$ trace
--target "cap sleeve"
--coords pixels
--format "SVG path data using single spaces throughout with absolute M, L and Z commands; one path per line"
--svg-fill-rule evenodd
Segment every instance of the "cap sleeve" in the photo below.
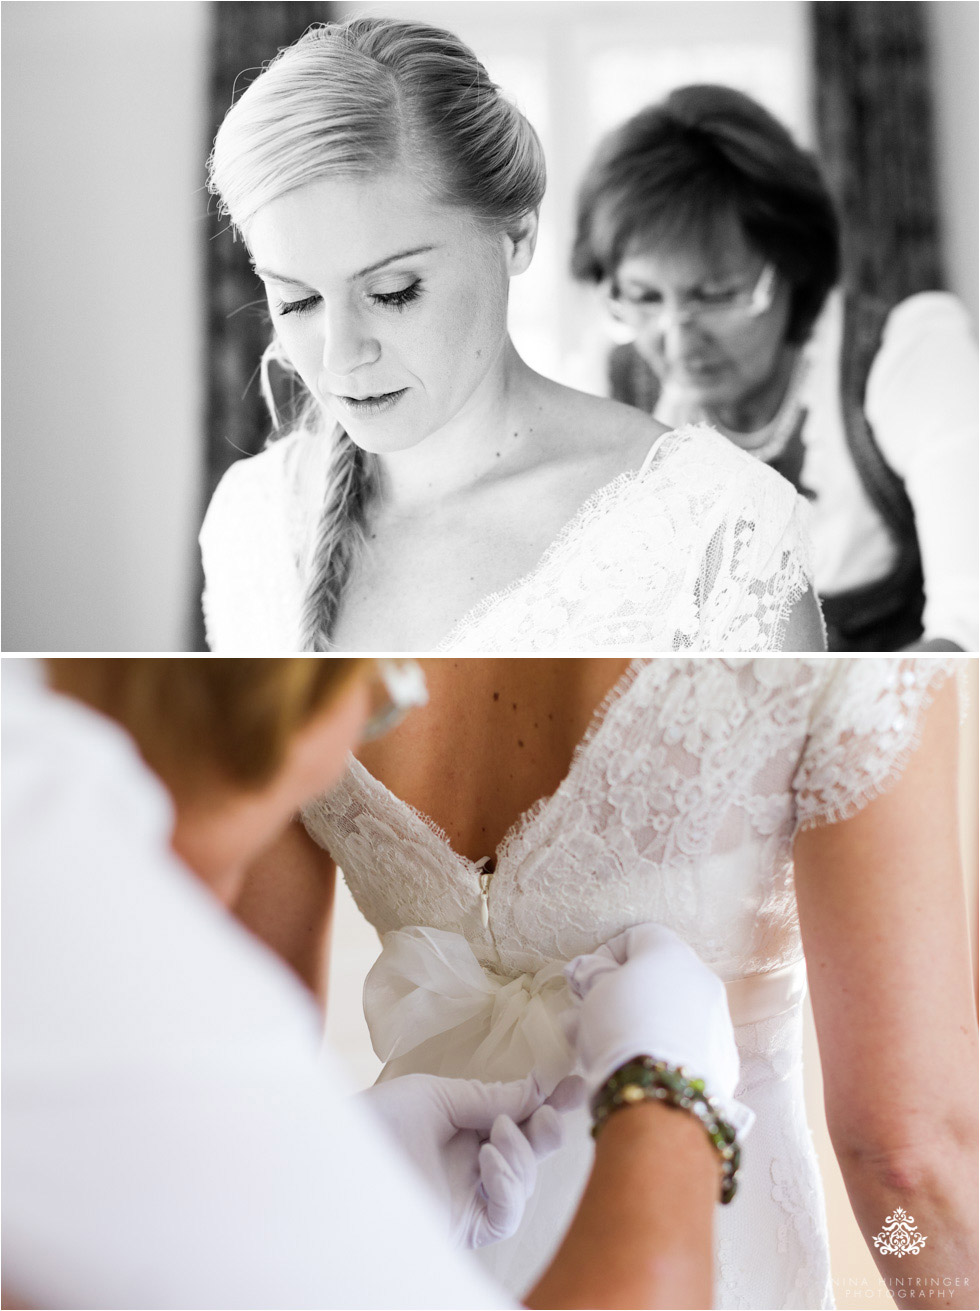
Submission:
M 794 781 L 798 828 L 805 829 L 849 818 L 886 790 L 899 778 L 919 742 L 923 714 L 939 687 L 957 668 L 954 659 L 853 658 L 821 661 L 821 682 L 811 710 L 808 734 Z
M 721 490 L 716 503 L 717 525 L 708 543 L 697 588 L 703 600 L 699 648 L 726 651 L 759 651 L 780 649 L 784 627 L 794 605 L 812 585 L 813 576 L 809 506 L 784 477 L 711 429 L 700 429 L 698 439 Z M 706 482 L 703 468 L 699 480 Z

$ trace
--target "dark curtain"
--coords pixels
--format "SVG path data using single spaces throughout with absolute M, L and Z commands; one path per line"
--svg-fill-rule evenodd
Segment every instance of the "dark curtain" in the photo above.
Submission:
M 923 3 L 898 0 L 886 2 L 815 0 L 809 6 L 813 35 L 817 139 L 822 163 L 844 226 L 844 279 L 850 287 L 893 303 L 919 291 L 943 287 L 934 163 L 928 51 Z
M 258 363 L 271 334 L 261 284 L 251 270 L 242 242 L 234 240 L 227 219 L 218 219 L 216 199 L 211 201 L 206 229 L 205 275 L 207 284 L 205 489 L 201 517 L 222 474 L 238 457 L 260 451 L 271 428 L 259 388 Z M 280 49 L 296 40 L 313 23 L 332 21 L 338 16 L 333 5 L 292 0 L 214 0 L 210 5 L 210 68 L 207 135 L 201 161 L 208 155 L 219 126 L 233 99 Z M 195 649 L 204 650 L 203 618 L 196 599 L 193 616 Z M 200 597 L 202 581 L 199 573 L 194 597 Z

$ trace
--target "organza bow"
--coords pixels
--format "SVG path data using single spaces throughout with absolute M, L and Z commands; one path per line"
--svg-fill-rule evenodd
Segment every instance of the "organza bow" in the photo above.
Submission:
M 572 1003 L 564 976 L 564 962 L 551 962 L 538 971 L 507 979 L 483 968 L 463 935 L 433 928 L 411 927 L 387 932 L 382 941 L 382 952 L 364 982 L 364 1008 L 375 1052 L 385 1064 L 381 1079 L 419 1071 L 447 1076 L 502 1081 L 522 1078 L 532 1070 L 545 1096 L 575 1067 L 575 1056 L 565 1036 L 560 1018 Z

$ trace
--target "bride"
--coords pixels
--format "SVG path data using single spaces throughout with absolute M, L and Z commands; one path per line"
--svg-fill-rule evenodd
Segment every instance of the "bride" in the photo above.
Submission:
M 508 285 L 533 258 L 545 165 L 534 129 L 500 93 L 471 51 L 449 32 L 406 21 L 364 18 L 313 28 L 258 75 L 228 112 L 214 142 L 209 180 L 264 283 L 275 336 L 263 359 L 264 392 L 271 403 L 267 366 L 273 359 L 297 377 L 308 403 L 292 431 L 229 470 L 215 492 L 202 531 L 206 625 L 211 649 L 230 653 L 314 650 L 463 651 L 823 649 L 822 621 L 812 589 L 805 506 L 790 484 L 703 425 L 670 431 L 636 410 L 569 389 L 534 373 L 517 355 L 507 332 Z M 736 328 L 759 309 L 735 292 L 713 310 Z M 785 315 L 791 287 L 780 282 L 766 315 Z
M 955 815 L 957 710 L 947 662 L 931 660 L 652 659 L 427 661 L 430 705 L 353 759 L 338 788 L 305 810 L 304 824 L 254 867 L 238 913 L 317 988 L 336 860 L 384 945 L 364 992 L 372 1039 L 388 1076 L 414 1070 L 497 1079 L 535 1072 L 546 1086 L 568 1073 L 571 1058 L 560 1019 L 568 1003 L 561 965 L 628 926 L 649 919 L 675 930 L 725 980 L 742 1063 L 737 1095 L 757 1116 L 737 1198 L 717 1213 L 715 1277 L 719 1307 L 823 1307 L 833 1305 L 820 1177 L 805 1117 L 801 1074 L 802 1004 L 808 978 L 820 1045 L 828 1122 L 857 1220 L 885 1279 L 906 1277 L 908 1263 L 871 1245 L 900 1206 L 927 1238 L 915 1275 L 975 1279 L 975 1027 Z M 538 1193 L 519 1233 L 485 1254 L 497 1278 L 519 1295 L 547 1262 L 589 1168 L 584 1130 L 543 1169 Z M 961 1285 L 949 1305 L 970 1305 L 972 1284 Z

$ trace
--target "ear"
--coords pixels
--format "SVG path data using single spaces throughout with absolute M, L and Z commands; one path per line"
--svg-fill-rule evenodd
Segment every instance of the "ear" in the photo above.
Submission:
M 511 277 L 524 272 L 530 265 L 535 250 L 538 228 L 538 211 L 531 211 L 516 222 L 505 235 L 508 272 Z

